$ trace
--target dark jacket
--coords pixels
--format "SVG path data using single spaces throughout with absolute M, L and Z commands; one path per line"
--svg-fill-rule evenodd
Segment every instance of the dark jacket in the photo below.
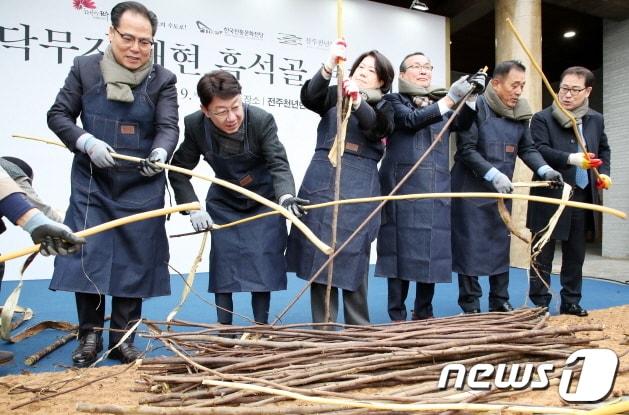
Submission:
M 276 123 L 272 115 L 264 110 L 254 106 L 246 105 L 246 133 L 252 146 L 251 151 L 262 156 L 266 161 L 266 166 L 273 179 L 273 184 L 276 199 L 285 194 L 295 195 L 295 187 L 284 147 L 278 139 Z M 204 123 L 206 118 L 201 110 L 184 117 L 185 133 L 184 140 L 173 157 L 172 164 L 188 169 L 194 169 L 198 163 L 201 156 L 208 152 L 208 144 L 205 137 Z M 190 176 L 171 171 L 169 177 L 172 186 L 177 189 L 175 196 L 177 203 L 186 203 L 199 201 L 190 182 Z M 220 172 L 216 172 L 220 179 Z
M 567 163 L 569 154 L 582 151 L 578 145 L 572 128 L 562 128 L 552 115 L 552 106 L 534 114 L 531 124 L 531 133 L 536 147 L 550 166 L 561 173 L 565 182 L 575 187 L 576 167 Z M 582 120 L 582 135 L 586 142 L 588 152 L 592 152 L 604 162 L 598 169 L 601 174 L 610 175 L 610 149 L 604 129 L 604 120 L 602 114 L 590 109 Z M 556 210 L 558 206 L 549 204 L 530 202 L 528 207 L 527 218 L 527 226 L 533 232 L 537 232 L 547 225 L 550 218 Z M 552 235 L 553 239 L 566 240 L 569 236 L 572 209 L 568 208 L 564 210 Z M 531 195 L 560 198 L 563 190 L 546 188 L 531 188 Z M 588 170 L 592 203 L 601 204 L 600 191 L 595 187 L 596 179 L 592 170 Z
M 451 281 L 450 199 L 427 199 L 407 201 L 390 202 L 383 208 L 382 223 L 378 235 L 376 275 L 429 283 Z M 423 108 L 417 108 L 407 94 L 388 94 L 385 99 L 393 105 L 395 116 L 395 131 L 388 137 L 386 152 L 379 171 L 382 193 L 389 194 L 407 172 L 426 152 L 446 123 L 452 112 L 442 115 L 436 102 Z M 468 129 L 474 121 L 476 112 L 465 104 L 433 150 L 400 189 L 397 194 L 450 192 L 449 149 L 449 132 Z
M 101 54 L 76 57 L 70 72 L 53 105 L 47 113 L 48 125 L 71 151 L 76 152 L 76 140 L 87 131 L 76 125 L 76 121 L 82 110 L 82 96 L 89 88 L 101 81 L 102 77 L 100 68 Z M 154 65 L 148 79 L 147 93 L 155 106 L 154 133 L 153 149 L 160 147 L 166 150 L 169 158 L 174 151 L 177 144 L 179 134 L 176 77 L 173 73 L 159 65 Z

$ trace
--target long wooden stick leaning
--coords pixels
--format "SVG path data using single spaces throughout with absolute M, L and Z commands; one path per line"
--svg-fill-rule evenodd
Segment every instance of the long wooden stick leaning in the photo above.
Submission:
M 281 206 L 251 191 L 224 180 L 197 173 L 193 171 L 168 164 L 156 162 L 155 164 L 164 169 L 170 170 L 193 177 L 196 177 L 216 184 L 247 196 L 252 199 L 276 211 L 293 223 L 316 247 L 326 254 L 332 253 L 332 249 L 316 237 L 312 231 L 292 213 Z M 12 137 L 33 140 L 43 142 L 49 144 L 65 147 L 62 143 L 44 138 L 12 133 Z M 113 158 L 140 163 L 143 159 L 111 152 Z
M 132 215 L 110 221 L 75 233 L 76 236 L 83 237 L 88 237 L 105 231 L 131 223 L 167 215 L 175 212 L 195 210 L 200 210 L 201 206 L 198 202 L 194 202 L 175 206 L 153 210 Z M 40 243 L 30 247 L 8 253 L 0 256 L 0 263 L 13 259 L 37 252 L 40 247 Z
M 579 130 L 577 122 L 574 116 L 563 107 L 553 89 L 542 70 L 540 66 L 532 55 L 532 54 L 525 44 L 519 33 L 509 18 L 505 19 L 517 40 L 529 58 L 533 66 L 540 75 L 547 90 L 552 97 L 554 102 L 564 115 L 569 118 L 578 144 L 581 150 L 584 154 L 584 157 L 589 160 L 589 154 L 582 135 Z M 597 179 L 601 176 L 596 168 L 592 168 L 593 171 Z

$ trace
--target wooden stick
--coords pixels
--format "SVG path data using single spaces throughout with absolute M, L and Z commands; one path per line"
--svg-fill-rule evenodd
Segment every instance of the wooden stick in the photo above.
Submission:
M 290 221 L 319 249 L 326 254 L 330 254 L 332 250 L 330 247 L 318 239 L 310 229 L 293 214 L 281 206 L 251 191 L 221 179 L 200 174 L 193 171 L 168 164 L 155 162 L 156 165 L 164 169 L 170 170 L 193 177 L 196 177 L 216 184 L 247 196 L 252 199 L 276 211 L 281 214 Z M 65 147 L 63 144 L 45 138 L 23 135 L 13 134 L 12 137 L 33 140 Z M 111 153 L 113 158 L 140 163 L 143 159 L 116 153 Z
M 517 40 L 529 58 L 533 66 L 540 75 L 547 90 L 552 97 L 557 106 L 570 120 L 578 144 L 585 156 L 585 158 L 589 160 L 588 150 L 587 149 L 582 135 L 578 128 L 577 122 L 574 116 L 563 107 L 541 68 L 524 42 L 519 33 L 509 18 L 506 18 L 507 23 L 514 34 Z M 593 167 L 592 169 L 596 177 L 599 179 L 600 175 L 597 169 Z
M 228 382 L 206 379 L 202 384 L 259 392 L 274 395 L 283 396 L 302 401 L 330 405 L 337 405 L 341 407 L 364 408 L 378 410 L 385 410 L 413 412 L 425 412 L 441 410 L 461 410 L 477 412 L 494 411 L 509 411 L 525 413 L 581 414 L 587 413 L 584 411 L 567 408 L 553 407 L 542 407 L 502 404 L 504 405 L 491 404 L 405 404 L 362 401 L 334 398 L 323 398 L 274 389 L 267 387 L 236 382 Z
M 159 209 L 153 210 L 132 215 L 117 219 L 74 233 L 78 237 L 88 237 L 111 229 L 131 223 L 167 215 L 175 212 L 195 210 L 200 210 L 202 206 L 197 202 Z M 0 256 L 0 263 L 37 252 L 41 244 L 37 244 L 30 247 L 8 253 Z
M 33 365 L 46 356 L 57 349 L 66 344 L 71 340 L 77 337 L 77 333 L 75 332 L 73 333 L 67 334 L 59 338 L 55 341 L 49 345 L 35 353 L 31 355 L 24 360 L 25 365 L 29 366 Z
M 335 201 L 340 199 L 341 178 L 342 164 L 342 157 L 345 147 L 345 137 L 346 125 L 343 121 L 343 93 L 344 71 L 343 61 L 339 60 L 337 64 L 337 111 L 336 115 L 337 129 L 336 139 L 333 144 L 336 146 L 335 169 L 334 196 Z M 330 305 L 331 289 L 334 271 L 334 262 L 332 258 L 328 266 L 324 310 L 324 322 L 330 322 Z M 339 207 L 339 205 L 333 206 L 331 229 L 331 247 L 330 258 L 336 247 Z M 343 0 L 337 0 L 337 39 L 343 38 Z

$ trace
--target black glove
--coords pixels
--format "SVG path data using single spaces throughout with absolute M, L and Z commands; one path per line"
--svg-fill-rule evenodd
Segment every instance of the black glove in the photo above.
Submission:
M 550 185 L 551 188 L 562 188 L 564 183 L 562 175 L 557 171 L 553 169 L 551 169 L 549 170 L 543 174 L 543 179 L 547 181 L 551 182 Z
M 281 197 L 280 205 L 291 212 L 297 217 L 301 217 L 308 213 L 302 206 L 310 203 L 310 200 L 305 200 L 298 197 L 288 194 Z
M 35 228 L 31 233 L 32 240 L 36 243 L 40 243 L 40 253 L 45 256 L 52 255 L 70 255 L 76 253 L 85 242 L 85 239 L 78 237 L 71 233 L 65 225 L 54 222 L 47 224 L 41 225 Z
M 473 94 L 482 94 L 486 87 L 488 79 L 488 75 L 485 73 L 480 71 L 475 74 L 469 75 L 467 79 L 469 83 L 473 85 Z
M 140 173 L 144 176 L 149 177 L 159 173 L 163 171 L 163 169 L 155 164 L 155 162 L 165 163 L 167 158 L 167 153 L 165 149 L 161 148 L 154 148 L 147 158 L 141 161 L 140 169 Z

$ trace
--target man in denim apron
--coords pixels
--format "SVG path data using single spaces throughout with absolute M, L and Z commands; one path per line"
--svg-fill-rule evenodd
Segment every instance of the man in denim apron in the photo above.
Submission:
M 201 103 L 201 109 L 185 117 L 185 138 L 173 157 L 172 165 L 194 170 L 202 156 L 207 161 L 217 177 L 247 189 L 271 200 L 276 200 L 299 217 L 304 213 L 300 205 L 306 201 L 294 197 L 295 187 L 284 147 L 278 139 L 275 121 L 272 115 L 262 109 L 242 102 L 240 83 L 230 72 L 218 70 L 204 75 L 198 83 L 197 90 Z M 251 302 L 255 323 L 267 324 L 271 291 L 284 290 L 287 283 L 284 253 L 286 248 L 287 232 L 285 220 L 281 215 L 275 215 L 233 227 L 219 230 L 212 234 L 210 256 L 209 291 L 214 293 L 219 324 L 232 324 L 233 303 L 232 292 L 252 292 Z M 198 231 L 209 229 L 214 221 L 223 224 L 268 211 L 267 207 L 237 192 L 212 184 L 206 196 L 206 211 L 190 212 L 191 225 Z M 178 203 L 186 203 L 198 200 L 188 176 L 170 171 L 169 176 Z
M 152 49 L 157 23 L 157 17 L 139 2 L 122 2 L 113 7 L 108 36 L 111 44 L 103 54 L 76 57 L 65 83 L 48 113 L 48 125 L 74 154 L 71 176 L 71 194 L 65 224 L 76 230 L 87 228 L 118 218 L 164 207 L 165 175 L 152 161 L 166 162 L 174 150 L 178 139 L 178 123 L 176 78 L 174 74 L 153 62 Z M 109 338 L 110 348 L 117 344 L 125 332 L 141 317 L 142 298 L 170 295 L 168 264 L 169 254 L 163 218 L 154 218 L 95 235 L 79 254 L 57 259 L 50 289 L 75 292 L 79 323 L 79 346 L 72 355 L 74 365 L 81 367 L 91 365 L 102 348 L 101 330 L 104 322 L 104 295 L 113 296 Z M 135 360 L 141 353 L 133 346 L 133 334 L 109 356 L 126 363 Z M 145 158 L 142 167 L 130 162 L 114 161 L 111 152 Z M 79 115 L 82 122 L 82 128 L 75 124 Z
M 477 101 L 477 114 L 475 122 L 469 130 L 460 132 L 457 141 L 457 151 L 451 175 L 453 192 L 480 192 L 495 191 L 501 193 L 510 193 L 514 190 L 511 182 L 517 156 L 542 179 L 554 182 L 559 186 L 563 183 L 561 174 L 551 168 L 535 148 L 529 131 L 530 109 L 521 95 L 525 84 L 525 67 L 518 61 L 505 61 L 496 65 L 492 79 L 485 92 Z M 452 202 L 452 227 L 453 271 L 458 273 L 459 291 L 458 303 L 465 313 L 480 313 L 480 298 L 482 293 L 477 276 L 488 275 L 490 284 L 489 311 L 513 311 L 508 294 L 510 233 L 500 217 L 495 199 L 465 199 L 455 198 Z

